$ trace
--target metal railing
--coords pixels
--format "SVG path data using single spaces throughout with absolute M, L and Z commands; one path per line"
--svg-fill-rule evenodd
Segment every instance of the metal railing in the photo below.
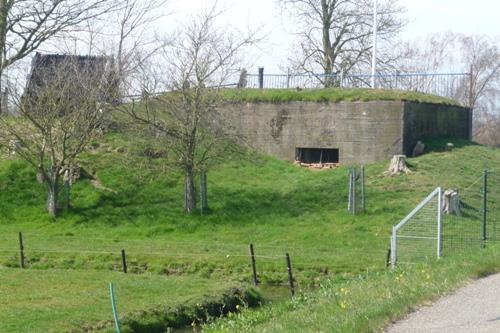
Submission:
M 393 89 L 407 91 L 412 91 L 432 94 L 459 100 L 464 100 L 468 95 L 470 87 L 471 77 L 470 73 L 408 73 L 396 72 L 392 74 L 379 74 L 375 75 L 376 88 L 385 89 Z M 297 89 L 323 88 L 327 86 L 342 88 L 371 88 L 372 74 L 348 74 L 350 75 L 336 74 L 329 75 L 321 74 L 264 74 L 262 70 L 257 74 L 247 74 L 247 88 L 288 89 Z

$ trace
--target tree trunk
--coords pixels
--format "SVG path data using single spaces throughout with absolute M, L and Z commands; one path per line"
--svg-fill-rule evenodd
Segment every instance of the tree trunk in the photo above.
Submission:
M 6 40 L 8 20 L 8 15 L 9 9 L 8 5 L 7 0 L 0 0 L 0 114 L 7 112 L 3 108 L 5 102 L 3 100 L 3 88 L 2 83 L 3 71 L 5 66 L 4 61 L 5 63 L 4 55 L 6 47 Z
M 52 217 L 56 217 L 58 212 L 58 205 L 59 183 L 59 170 L 53 169 L 48 173 L 47 186 L 48 190 L 47 197 L 46 207 L 48 214 Z
M 328 5 L 326 0 L 321 0 L 322 12 L 322 32 L 323 36 L 322 41 L 324 53 L 323 58 L 324 56 L 324 72 L 325 76 L 324 81 L 324 87 L 328 88 L 333 86 L 333 71 L 332 52 L 332 48 L 330 34 L 330 18 Z
M 185 172 L 185 196 L 184 209 L 186 213 L 192 213 L 195 211 L 196 207 L 196 198 L 195 191 L 194 176 L 194 172 L 192 168 L 187 168 Z

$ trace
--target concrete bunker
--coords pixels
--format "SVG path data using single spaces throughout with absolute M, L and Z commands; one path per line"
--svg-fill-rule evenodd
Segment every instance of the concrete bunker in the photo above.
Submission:
M 389 159 L 395 155 L 404 155 L 411 156 L 417 142 L 438 138 L 471 139 L 472 130 L 472 111 L 465 107 L 443 103 L 429 103 L 416 101 L 396 100 L 374 101 L 335 102 L 292 101 L 282 102 L 255 102 L 237 103 L 220 111 L 236 135 L 242 137 L 242 141 L 258 151 L 300 164 L 312 164 L 314 168 L 331 161 L 336 165 L 349 165 L 375 163 Z M 280 125 L 277 132 L 276 124 Z

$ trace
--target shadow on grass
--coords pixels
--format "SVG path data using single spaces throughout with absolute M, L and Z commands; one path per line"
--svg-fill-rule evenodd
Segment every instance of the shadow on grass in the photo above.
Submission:
M 438 139 L 424 140 L 425 148 L 425 153 L 438 152 L 444 152 L 448 150 L 447 144 L 452 142 L 454 150 L 456 148 L 460 149 L 471 146 L 481 146 L 477 143 L 472 141 L 462 139 L 450 138 L 440 138 Z

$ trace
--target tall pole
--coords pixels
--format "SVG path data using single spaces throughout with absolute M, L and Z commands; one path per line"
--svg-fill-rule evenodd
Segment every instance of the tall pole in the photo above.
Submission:
M 374 0 L 373 24 L 373 36 L 372 61 L 371 82 L 371 86 L 372 88 L 376 88 L 376 82 L 375 77 L 376 73 L 377 51 L 377 36 L 378 14 L 378 0 Z

